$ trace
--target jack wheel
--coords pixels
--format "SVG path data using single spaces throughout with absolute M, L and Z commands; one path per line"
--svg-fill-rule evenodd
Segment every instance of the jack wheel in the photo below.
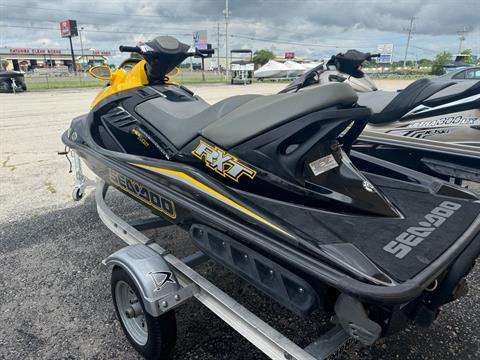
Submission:
M 73 191 L 72 192 L 72 199 L 75 201 L 80 201 L 82 199 L 83 195 L 83 193 L 79 187 L 74 187 Z
M 177 333 L 175 312 L 172 310 L 158 317 L 152 316 L 146 312 L 141 295 L 134 281 L 126 271 L 119 267 L 115 267 L 112 272 L 111 281 L 111 293 L 117 316 L 120 321 L 123 330 L 130 343 L 144 358 L 162 360 L 169 359 L 175 345 Z

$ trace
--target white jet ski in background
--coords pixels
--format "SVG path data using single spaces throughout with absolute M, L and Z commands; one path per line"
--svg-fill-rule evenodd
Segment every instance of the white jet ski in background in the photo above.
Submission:
M 281 92 L 296 92 L 307 87 L 321 86 L 328 83 L 337 82 L 349 84 L 359 95 L 358 105 L 370 107 L 374 114 L 356 144 L 356 149 L 363 153 L 398 163 L 398 164 L 445 179 L 452 179 L 459 183 L 463 180 L 480 182 L 480 81 L 463 82 L 452 79 L 447 81 L 424 79 L 417 80 L 406 88 L 398 92 L 380 91 L 369 77 L 361 69 L 362 63 L 378 56 L 349 49 L 345 54 L 337 54 L 324 64 L 309 70 Z
M 296 77 L 300 76 L 305 72 L 307 68 L 301 64 L 294 61 L 288 60 L 283 64 L 289 69 L 288 75 L 286 76 L 291 77 Z
M 262 80 L 265 79 L 283 78 L 287 77 L 289 70 L 285 65 L 279 62 L 273 60 L 269 60 L 265 65 L 258 69 L 254 73 L 254 78 Z

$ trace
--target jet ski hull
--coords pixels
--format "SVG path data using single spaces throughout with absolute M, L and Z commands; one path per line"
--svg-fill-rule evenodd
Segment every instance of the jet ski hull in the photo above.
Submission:
M 433 261 L 415 275 L 402 282 L 395 279 L 394 284 L 374 284 L 352 275 L 348 275 L 336 266 L 329 265 L 325 258 L 328 254 L 320 247 L 316 253 L 311 252 L 312 245 L 275 218 L 275 222 L 280 229 L 284 229 L 296 237 L 292 238 L 273 227 L 269 228 L 265 224 L 231 206 L 226 206 L 210 195 L 185 183 L 182 179 L 189 178 L 198 180 L 196 170 L 186 165 L 170 164 L 166 161 L 160 161 L 127 154 L 115 157 L 106 150 L 93 149 L 71 141 L 65 132 L 62 138 L 65 144 L 79 154 L 92 171 L 111 185 L 149 208 L 158 215 L 187 230 L 194 224 L 205 224 L 225 234 L 231 234 L 240 242 L 305 279 L 321 294 L 325 292 L 325 287 L 330 287 L 355 296 L 370 303 L 399 304 L 415 300 L 436 278 L 447 271 L 457 260 L 465 249 L 480 241 L 480 215 L 476 216 L 451 244 Z M 132 164 L 136 164 L 185 175 L 176 179 Z M 231 200 L 240 206 L 244 205 L 245 199 L 235 198 L 235 193 L 230 193 Z M 203 185 L 215 191 L 215 185 L 201 178 Z M 281 203 L 275 201 L 269 209 L 280 208 Z M 151 198 L 159 198 L 166 206 L 158 206 L 158 201 Z M 380 252 L 385 244 L 378 244 Z M 264 209 L 269 207 L 262 204 Z
M 418 139 L 423 139 L 439 141 L 445 143 L 452 143 L 480 147 L 480 109 L 472 109 L 466 111 L 426 117 L 418 119 L 412 119 L 380 124 L 370 124 L 366 127 L 366 131 L 385 133 L 392 135 L 403 136 Z

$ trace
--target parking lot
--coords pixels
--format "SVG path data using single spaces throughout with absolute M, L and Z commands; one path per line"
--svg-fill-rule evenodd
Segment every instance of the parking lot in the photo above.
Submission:
M 82 202 L 74 203 L 71 199 L 73 179 L 66 157 L 56 154 L 64 149 L 59 136 L 67 129 L 72 118 L 86 112 L 98 89 L 82 89 L 0 95 L 0 289 L 0 359 L 89 358 L 135 359 L 139 356 L 131 349 L 116 319 L 110 295 L 109 270 L 101 266 L 101 260 L 125 244 L 104 226 L 97 215 L 91 186 Z M 469 276 L 469 296 L 447 306 L 433 326 L 428 329 L 412 328 L 379 342 L 372 347 L 347 351 L 338 356 L 345 359 L 480 359 L 480 268 L 478 264 Z M 193 299 L 177 310 L 178 334 L 175 359 L 265 359 L 264 355 Z M 307 320 L 298 318 L 219 266 L 210 262 L 199 268 L 204 275 L 270 324 L 303 347 L 329 328 L 328 320 L 320 311 Z M 248 86 L 204 85 L 191 86 L 193 90 L 211 104 L 228 96 L 249 93 L 274 94 L 284 87 L 284 83 L 264 83 Z M 180 257 L 194 250 L 186 234 L 172 226 L 152 233 Z M 145 214 L 144 210 L 119 193 L 112 193 L 108 200 L 120 214 L 131 216 Z M 405 87 L 406 81 L 379 81 L 380 87 L 391 90 Z M 93 175 L 87 169 L 86 174 L 93 180 Z M 473 187 L 474 191 L 480 192 L 480 187 Z

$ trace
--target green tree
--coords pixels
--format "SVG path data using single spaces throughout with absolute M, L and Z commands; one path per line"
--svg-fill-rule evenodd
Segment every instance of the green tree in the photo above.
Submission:
M 472 64 L 472 50 L 470 49 L 466 49 L 461 52 L 461 55 L 466 55 L 469 57 L 466 57 L 464 61 L 465 61 L 466 64 Z
M 418 65 L 423 67 L 424 66 L 432 66 L 432 60 L 424 58 L 423 58 L 419 60 L 418 61 Z
M 253 60 L 256 65 L 263 65 L 267 63 L 267 62 L 275 57 L 273 53 L 271 51 L 264 49 L 259 50 L 255 51 L 254 55 Z
M 450 63 L 452 58 L 452 54 L 448 51 L 444 51 L 438 54 L 437 54 L 433 62 L 432 67 L 432 74 L 435 75 L 443 75 L 445 72 L 443 65 Z

